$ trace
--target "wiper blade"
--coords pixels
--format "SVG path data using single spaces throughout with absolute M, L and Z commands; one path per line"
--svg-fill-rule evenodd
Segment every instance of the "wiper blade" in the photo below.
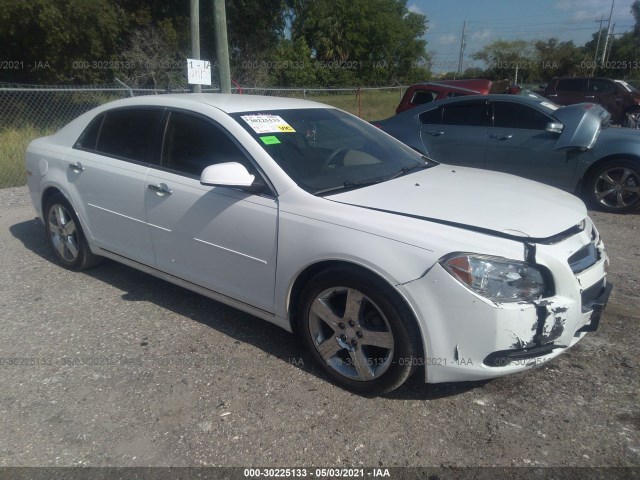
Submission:
M 355 182 L 347 180 L 341 185 L 321 190 L 315 191 L 314 194 L 317 195 L 340 191 L 344 191 L 363 187 L 377 184 L 387 180 L 383 178 L 379 178 L 377 179 L 367 180 L 363 181 Z
M 399 171 L 388 178 L 387 180 L 391 180 L 408 174 L 420 168 L 421 169 L 425 169 L 434 166 L 427 163 L 417 163 L 409 167 L 404 167 Z

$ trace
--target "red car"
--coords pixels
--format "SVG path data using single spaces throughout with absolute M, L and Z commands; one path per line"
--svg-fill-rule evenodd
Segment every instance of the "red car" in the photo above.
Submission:
M 462 80 L 447 80 L 423 83 L 413 85 L 408 88 L 396 110 L 396 114 L 400 113 L 416 106 L 451 97 L 467 95 L 488 94 L 492 88 L 493 83 L 491 80 L 479 79 L 466 79 Z
M 611 115 L 611 122 L 625 127 L 638 128 L 638 117 L 640 113 L 640 91 L 624 81 L 598 77 L 561 77 L 552 79 L 545 89 L 544 96 L 561 105 L 567 105 L 585 102 L 601 104 Z

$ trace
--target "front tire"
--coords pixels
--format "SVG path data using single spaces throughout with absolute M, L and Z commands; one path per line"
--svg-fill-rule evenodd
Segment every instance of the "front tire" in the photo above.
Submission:
M 84 235 L 79 221 L 74 210 L 64 196 L 59 193 L 54 193 L 45 203 L 43 217 L 48 240 L 53 251 L 61 265 L 68 269 L 77 271 L 85 269 L 100 262 L 103 258 L 92 253 Z
M 640 208 L 640 161 L 634 161 L 627 159 L 616 159 L 606 162 L 599 166 L 589 175 L 585 187 L 586 199 L 592 208 L 612 213 L 627 213 Z
M 306 347 L 330 378 L 339 385 L 360 394 L 377 395 L 389 392 L 397 388 L 409 378 L 418 363 L 420 348 L 420 335 L 412 313 L 399 295 L 384 281 L 372 275 L 347 268 L 331 268 L 313 277 L 303 290 L 297 313 L 298 330 Z
M 623 119 L 621 123 L 621 126 L 627 128 L 636 128 L 636 129 L 640 128 L 640 124 L 638 122 L 638 118 L 640 114 L 640 113 L 628 113 L 628 112 L 623 115 Z

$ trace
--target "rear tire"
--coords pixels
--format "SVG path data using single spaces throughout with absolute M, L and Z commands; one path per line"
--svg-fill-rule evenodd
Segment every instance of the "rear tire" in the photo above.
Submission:
M 75 211 L 63 195 L 59 193 L 55 193 L 46 200 L 43 218 L 49 243 L 60 264 L 67 269 L 77 271 L 88 268 L 101 262 L 103 258 L 92 253 L 83 232 Z
M 621 158 L 608 161 L 595 168 L 588 177 L 585 186 L 585 199 L 592 208 L 611 213 L 627 213 L 640 208 L 640 160 L 636 161 Z
M 347 389 L 364 395 L 380 395 L 396 389 L 410 377 L 419 363 L 421 337 L 412 313 L 402 298 L 384 281 L 370 274 L 345 267 L 334 267 L 320 273 L 311 279 L 302 292 L 297 311 L 297 329 L 306 347 L 326 373 L 334 382 Z

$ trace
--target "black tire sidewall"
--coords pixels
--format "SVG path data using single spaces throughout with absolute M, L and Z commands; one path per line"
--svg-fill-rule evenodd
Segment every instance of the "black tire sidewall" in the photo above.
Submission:
M 419 345 L 418 330 L 411 312 L 405 302 L 382 280 L 367 274 L 349 269 L 336 268 L 325 271 L 319 274 L 308 283 L 301 296 L 296 315 L 298 333 L 315 360 L 335 383 L 357 393 L 367 395 L 377 395 L 386 393 L 400 386 L 414 371 L 418 363 Z M 356 289 L 371 299 L 380 309 L 387 319 L 394 338 L 394 351 L 392 363 L 387 371 L 379 378 L 366 382 L 353 380 L 342 375 L 331 368 L 317 352 L 308 325 L 308 317 L 312 302 L 321 292 L 333 287 L 344 287 Z
M 624 158 L 610 160 L 598 166 L 591 172 L 585 185 L 585 194 L 587 203 L 591 208 L 605 212 L 612 213 L 626 213 L 634 211 L 640 208 L 640 195 L 635 203 L 629 206 L 620 208 L 609 207 L 601 203 L 595 196 L 595 188 L 597 179 L 603 172 L 612 168 L 620 167 L 633 169 L 636 174 L 640 175 L 640 161 L 635 161 Z
M 67 199 L 61 193 L 57 193 L 50 196 L 45 202 L 43 218 L 47 235 L 47 239 L 56 258 L 61 265 L 68 269 L 77 271 L 87 267 L 90 262 L 90 251 L 78 218 L 73 208 Z M 72 263 L 60 257 L 53 244 L 49 224 L 49 217 L 51 208 L 56 205 L 61 205 L 71 217 L 75 224 L 78 241 L 78 256 Z

